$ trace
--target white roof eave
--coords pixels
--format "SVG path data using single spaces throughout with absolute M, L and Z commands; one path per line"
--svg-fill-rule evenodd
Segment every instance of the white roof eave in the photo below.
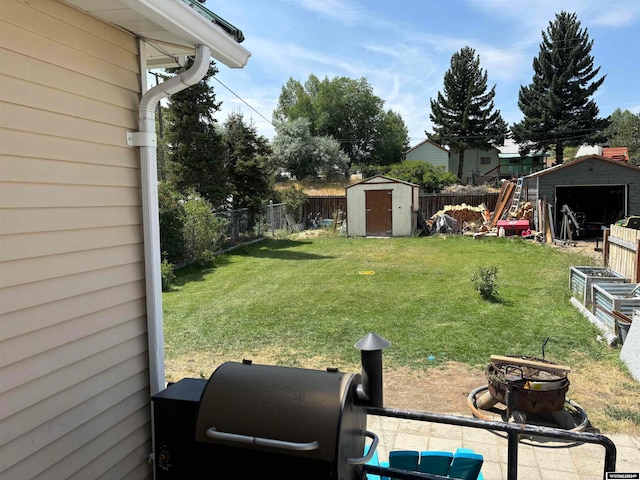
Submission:
M 194 46 L 200 44 L 209 46 L 213 57 L 231 68 L 244 68 L 251 54 L 238 43 L 220 27 L 210 22 L 197 12 L 187 5 L 179 1 L 157 0 L 122 0 L 122 3 L 153 21 L 160 26 Z
M 148 49 L 146 61 L 148 68 L 157 68 L 177 65 L 176 58 L 195 54 L 196 45 L 207 45 L 214 59 L 231 68 L 243 68 L 252 54 L 244 48 L 227 32 L 181 0 L 63 0 L 103 21 L 128 31 L 157 48 Z

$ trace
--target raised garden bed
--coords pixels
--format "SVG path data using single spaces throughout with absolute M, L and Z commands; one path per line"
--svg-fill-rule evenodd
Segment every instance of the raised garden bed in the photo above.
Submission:
M 592 297 L 592 286 L 596 284 L 607 283 L 628 283 L 629 279 L 625 277 L 621 274 L 607 267 L 587 266 L 570 266 L 569 286 L 573 295 L 577 300 L 581 301 L 584 306 L 591 309 Z
M 620 312 L 628 317 L 633 317 L 634 310 L 640 308 L 640 290 L 638 284 L 624 283 L 602 283 L 593 286 L 593 313 L 600 321 L 614 332 L 616 331 L 615 325 L 616 321 L 614 311 Z

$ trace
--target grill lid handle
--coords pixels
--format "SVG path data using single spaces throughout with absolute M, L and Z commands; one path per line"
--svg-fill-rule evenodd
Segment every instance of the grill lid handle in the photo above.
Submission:
M 206 432 L 207 437 L 218 440 L 229 441 L 281 449 L 300 451 L 304 451 L 317 450 L 319 447 L 319 441 L 314 441 L 305 443 L 284 441 L 280 440 L 265 438 L 217 431 L 214 427 L 210 427 Z
M 350 458 L 346 458 L 346 464 L 357 465 L 364 464 L 371 460 L 375 451 L 376 451 L 379 441 L 378 437 L 375 433 L 368 431 L 364 431 L 364 435 L 372 439 L 372 443 L 368 450 L 366 455 L 363 457 Z

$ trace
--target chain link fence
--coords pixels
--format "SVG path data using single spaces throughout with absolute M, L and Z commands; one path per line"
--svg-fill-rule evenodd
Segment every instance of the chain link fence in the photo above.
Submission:
M 285 235 L 294 231 L 304 229 L 304 225 L 299 224 L 295 222 L 292 216 L 288 213 L 287 204 L 283 203 L 275 204 L 271 203 L 261 208 L 258 212 L 245 208 L 218 212 L 214 212 L 214 217 L 225 219 L 226 221 L 224 246 L 228 246 L 235 245 L 244 241 L 266 236 L 276 237 L 280 235 Z

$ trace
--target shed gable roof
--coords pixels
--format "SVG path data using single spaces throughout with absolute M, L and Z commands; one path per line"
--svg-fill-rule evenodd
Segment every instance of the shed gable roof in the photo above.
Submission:
M 419 187 L 419 185 L 390 177 L 383 175 L 376 175 L 362 180 L 345 188 L 348 189 L 359 185 L 368 184 L 394 183 L 400 183 L 412 187 Z
M 598 155 L 587 155 L 578 158 L 570 162 L 555 166 L 527 175 L 526 178 L 532 178 L 544 176 L 567 168 L 572 168 L 588 160 L 592 159 L 629 169 L 637 174 L 640 174 L 640 168 L 620 161 Z

